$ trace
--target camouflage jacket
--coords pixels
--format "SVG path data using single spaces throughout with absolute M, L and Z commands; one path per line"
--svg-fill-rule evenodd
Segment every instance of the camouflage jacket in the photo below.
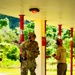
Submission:
M 24 57 L 28 59 L 33 59 L 37 58 L 40 53 L 39 50 L 38 43 L 36 41 L 32 41 L 26 40 L 28 41 L 24 41 L 21 45 L 22 53 L 22 57 Z

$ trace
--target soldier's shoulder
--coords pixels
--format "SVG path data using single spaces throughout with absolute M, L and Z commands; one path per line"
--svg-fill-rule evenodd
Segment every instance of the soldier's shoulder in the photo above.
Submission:
M 21 43 L 26 43 L 30 41 L 28 40 L 24 41 Z
M 39 43 L 37 41 L 33 41 L 35 42 L 33 43 L 37 45 Z
M 20 44 L 22 45 L 26 44 L 28 41 L 24 41 Z

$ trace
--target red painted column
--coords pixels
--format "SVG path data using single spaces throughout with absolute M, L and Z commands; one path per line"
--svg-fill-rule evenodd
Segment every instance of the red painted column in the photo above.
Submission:
M 46 75 L 46 19 L 45 21 L 45 75 Z
M 51 57 L 45 54 L 45 59 L 46 58 L 50 58 Z M 46 19 L 45 21 L 45 35 L 46 33 Z M 45 52 L 46 54 L 46 45 L 45 47 Z M 46 42 L 46 37 L 45 40 Z
M 42 38 L 42 46 L 44 46 L 45 48 L 45 65 L 44 63 L 45 67 L 45 75 L 46 75 L 46 20 L 44 22 L 44 26 L 45 30 L 44 28 L 44 34 L 45 34 Z
M 58 38 L 61 43 L 62 46 L 62 44 L 61 34 L 62 30 L 62 24 L 59 24 L 58 27 Z
M 73 75 L 73 28 L 71 28 L 70 33 L 71 41 L 70 42 L 70 46 L 71 50 L 70 51 L 70 59 L 71 57 L 70 64 L 71 62 L 70 67 L 70 72 L 71 74 L 69 75 Z
M 20 15 L 20 43 L 24 41 L 24 32 L 23 34 L 24 26 L 24 15 Z
M 23 34 L 24 26 L 24 15 L 19 15 L 20 17 L 20 42 L 21 44 L 24 40 L 24 32 Z M 20 49 L 20 56 L 22 53 L 22 49 Z M 21 59 L 21 58 L 20 57 L 20 59 Z M 21 64 L 22 66 L 22 63 Z

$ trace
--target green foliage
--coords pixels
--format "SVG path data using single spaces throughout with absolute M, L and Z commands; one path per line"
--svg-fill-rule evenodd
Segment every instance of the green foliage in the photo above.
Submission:
M 12 43 L 12 41 L 16 39 L 19 40 L 19 35 L 16 35 L 18 34 L 14 31 L 16 30 L 12 30 L 7 26 L 6 26 L 2 27 L 2 29 L 0 31 L 1 35 L 0 33 L 1 38 L 0 36 L 0 42 L 3 42 Z
M 69 38 L 65 38 L 67 39 L 63 40 L 63 45 L 66 49 L 67 55 L 67 57 L 70 57 L 70 39 Z
M 1 55 L 2 60 L 3 58 L 2 65 L 4 63 L 5 66 L 5 64 L 8 66 L 9 65 L 10 66 L 11 61 L 19 61 L 20 50 L 14 45 L 12 41 L 14 40 L 18 40 L 19 41 L 20 30 L 18 25 L 18 21 L 20 20 L 14 19 L 16 20 L 10 18 L 12 17 L 9 17 L 9 19 L 7 18 L 2 17 L 5 19 L 0 19 L 1 23 L 0 21 L 0 29 L 1 27 L 0 32 L 0 52 L 2 52 Z M 52 56 L 52 54 L 56 53 L 56 49 L 57 47 L 55 43 L 55 39 L 56 40 L 58 36 L 57 27 L 49 25 L 46 25 L 46 55 Z M 69 55 L 70 53 L 70 31 L 66 29 L 62 29 L 62 38 L 65 49 L 66 47 L 67 53 L 67 57 L 71 56 Z M 24 34 L 25 36 L 24 37 L 26 41 L 28 38 L 28 33 L 30 32 L 34 32 L 34 29 L 35 25 L 33 21 L 28 21 L 26 20 L 24 24 Z M 6 63 L 4 62 L 10 62 L 8 63 L 10 64 Z M 14 20 L 13 21 L 13 22 L 10 21 Z
M 14 17 L 2 14 L 0 14 L 0 19 L 3 19 L 3 21 L 6 17 L 9 21 L 9 27 L 12 29 L 16 29 L 14 28 L 19 27 L 19 18 Z
M 15 60 L 19 60 L 19 57 L 20 51 L 15 45 L 2 43 L 0 45 L 0 51 L 2 51 L 2 59 L 7 58 L 8 59 Z
M 18 48 L 17 50 L 17 47 L 11 46 L 10 49 L 7 54 L 7 58 L 12 60 L 16 60 L 15 61 L 19 59 L 20 52 Z
M 51 38 L 56 39 L 57 37 L 56 38 L 57 34 L 57 27 L 53 26 L 49 25 L 51 26 L 47 25 L 46 28 L 46 36 Z
M 70 30 L 66 29 L 63 28 L 62 31 L 62 38 L 63 40 L 67 38 L 70 38 Z
M 16 61 L 10 59 L 6 59 L 6 58 L 1 61 L 3 62 L 0 62 L 0 68 L 19 68 L 20 66 L 20 62 L 18 60 Z
M 31 22 L 27 23 L 26 27 L 29 28 L 34 29 L 34 22 L 32 20 Z
M 74 45 L 73 45 L 75 49 L 75 32 L 73 33 L 74 35 L 73 34 Z
M 46 55 L 50 55 L 50 56 L 55 53 L 56 53 L 57 45 L 56 47 L 55 41 L 58 37 L 58 33 L 57 30 L 58 32 L 57 27 L 52 26 L 50 25 L 46 25 Z M 62 31 L 62 36 L 63 44 L 67 51 L 67 57 L 70 57 L 70 31 L 67 29 L 63 28 Z
M 13 42 L 15 40 L 19 41 L 19 39 L 20 38 L 19 35 L 20 35 L 20 30 L 19 27 L 15 27 L 15 29 L 13 30 L 9 26 L 11 25 L 9 25 L 10 23 L 9 23 L 9 19 L 6 20 L 6 24 L 3 23 L 5 25 L 1 26 L 1 29 L 0 29 L 0 56 L 2 58 L 2 61 L 0 65 L 0 67 L 8 67 L 9 68 L 9 67 L 13 67 L 14 66 L 15 67 L 15 66 L 20 66 L 20 64 L 19 65 L 15 65 L 15 62 L 20 63 L 19 60 L 20 59 L 20 49 L 16 47 Z M 25 35 L 24 37 L 25 37 L 25 40 L 27 40 L 28 36 L 27 36 L 29 32 L 34 32 L 34 22 L 31 21 L 31 22 L 30 21 L 26 21 L 27 23 L 26 25 L 24 25 L 24 35 Z M 5 22 L 5 19 L 2 19 L 2 22 Z M 6 24 L 8 24 L 6 25 Z M 14 62 L 14 61 L 16 61 Z M 14 64 L 12 65 L 12 64 Z
M 34 26 L 35 26 L 33 21 L 30 22 L 26 24 L 28 25 L 24 25 L 24 34 L 25 36 L 24 37 L 26 41 L 28 38 L 28 33 L 30 32 L 34 32 Z
M 8 25 L 8 21 L 7 23 L 8 19 L 6 18 L 4 19 L 0 19 L 0 29 L 4 26 Z

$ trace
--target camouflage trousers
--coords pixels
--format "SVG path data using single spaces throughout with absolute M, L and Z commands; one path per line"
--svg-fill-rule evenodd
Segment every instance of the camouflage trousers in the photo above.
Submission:
M 30 71 L 30 75 L 36 75 L 35 71 L 36 67 L 36 61 L 34 60 L 23 60 L 22 63 L 21 75 L 28 75 L 28 69 Z

